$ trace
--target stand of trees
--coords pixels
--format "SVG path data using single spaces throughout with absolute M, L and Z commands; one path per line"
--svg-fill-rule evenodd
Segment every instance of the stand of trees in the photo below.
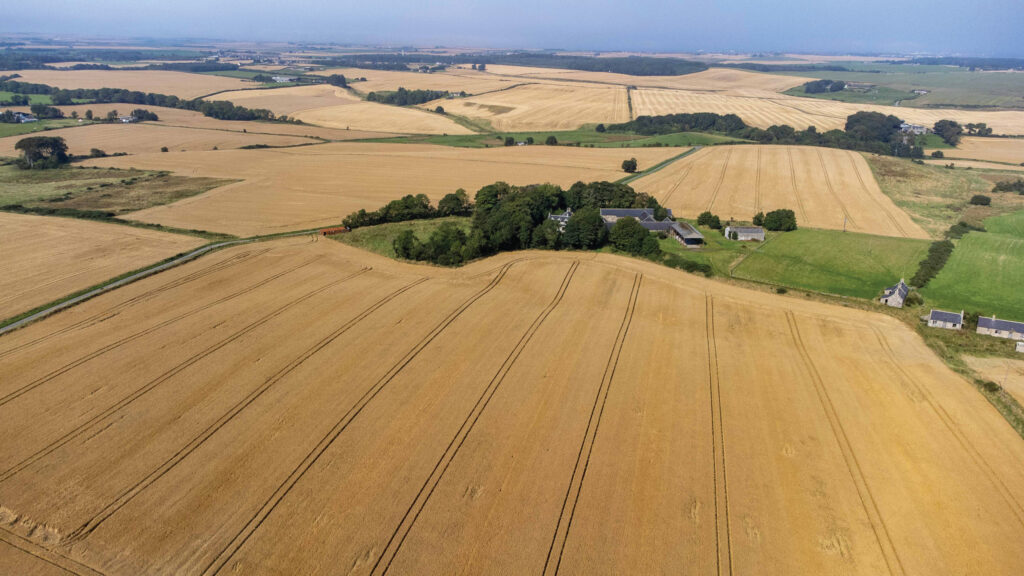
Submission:
M 424 90 L 408 90 L 400 86 L 397 91 L 392 91 L 370 92 L 367 96 L 368 101 L 401 106 L 417 105 L 434 100 L 447 97 L 449 93 L 446 91 Z
M 835 81 L 827 79 L 823 79 L 805 83 L 803 86 L 804 92 L 810 94 L 821 93 L 838 92 L 844 90 L 846 86 L 846 82 L 842 81 Z
M 70 158 L 67 153 L 67 145 L 63 138 L 57 137 L 36 136 L 22 139 L 15 144 L 15 149 L 20 151 L 22 155 L 17 162 L 18 167 L 24 169 L 43 169 L 56 168 L 69 162 Z
M 939 273 L 948 260 L 954 248 L 953 243 L 949 240 L 936 241 L 932 243 L 925 259 L 920 262 L 919 268 L 914 277 L 911 279 L 910 284 L 919 288 L 923 288 L 927 283 Z
M 941 137 L 945 142 L 951 146 L 956 146 L 959 142 L 964 129 L 958 122 L 951 120 L 940 120 L 934 124 L 933 129 L 934 133 Z
M 338 87 L 347 88 L 347 81 L 344 75 L 338 74 L 333 74 L 326 77 L 326 83 Z
M 1014 181 L 1003 181 L 997 182 L 993 188 L 992 192 L 1016 192 L 1021 195 L 1024 195 L 1024 179 L 1018 179 Z
M 427 196 L 423 194 L 413 195 L 408 195 L 400 199 L 392 201 L 376 211 L 368 212 L 362 209 L 347 216 L 343 221 L 343 225 L 349 228 L 355 228 L 380 224 L 441 217 L 469 215 L 472 211 L 473 207 L 465 190 L 460 189 L 455 192 L 445 195 L 439 202 L 436 208 L 432 206 Z

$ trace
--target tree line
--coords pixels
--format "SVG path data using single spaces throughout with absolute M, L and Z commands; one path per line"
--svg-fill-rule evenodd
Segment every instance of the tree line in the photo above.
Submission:
M 400 87 L 395 91 L 390 91 L 370 92 L 367 96 L 368 101 L 401 106 L 417 105 L 441 98 L 445 98 L 449 95 L 449 91 L 426 90 L 420 89 L 410 90 Z
M 844 90 L 847 84 L 843 81 L 835 81 L 827 79 L 822 79 L 805 83 L 803 86 L 803 91 L 808 94 L 825 93 L 838 92 Z

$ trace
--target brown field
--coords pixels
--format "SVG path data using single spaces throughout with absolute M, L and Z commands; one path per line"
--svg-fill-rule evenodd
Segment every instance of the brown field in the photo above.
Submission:
M 613 73 L 499 65 L 487 66 L 487 72 L 497 75 L 522 77 L 528 79 L 568 80 L 628 86 L 663 88 L 736 94 L 743 94 L 763 92 L 781 92 L 807 82 L 808 78 L 769 74 L 726 68 L 712 68 L 701 72 L 678 76 L 637 76 Z
M 929 238 L 928 234 L 882 193 L 868 166 L 860 154 L 844 150 L 793 146 L 711 146 L 630 184 L 638 191 L 651 194 L 678 216 L 691 218 L 708 209 L 724 219 L 731 218 L 748 221 L 758 212 L 782 208 L 794 209 L 799 225 L 812 228 L 843 229 L 845 217 L 847 230 L 879 235 L 921 238 Z
M 1012 359 L 996 357 L 976 357 L 964 356 L 963 358 L 970 368 L 976 372 L 981 379 L 997 383 L 1009 392 L 1019 403 L 1024 404 L 1024 354 L 1021 354 L 1022 359 Z
M 322 84 L 270 89 L 233 91 L 221 93 L 211 97 L 210 100 L 227 100 L 237 105 L 255 109 L 259 108 L 268 109 L 278 115 L 290 115 L 296 112 L 304 110 L 356 103 L 360 102 L 359 98 L 353 95 L 349 91 L 329 85 Z
M 171 71 L 107 70 L 21 70 L 19 81 L 45 84 L 66 89 L 96 89 L 106 87 L 172 95 L 182 98 L 195 98 L 225 90 L 234 90 L 253 86 L 253 83 L 234 78 Z
M 930 126 L 940 119 L 952 119 L 964 123 L 985 123 L 1001 134 L 1024 134 L 1024 111 L 973 111 L 911 108 L 848 103 L 770 94 L 759 96 L 740 96 L 724 94 L 711 94 L 689 91 L 640 88 L 632 92 L 634 115 L 660 115 L 676 113 L 700 112 L 733 113 L 739 115 L 748 125 L 764 128 L 774 124 L 787 124 L 800 130 L 812 124 L 821 130 L 842 129 L 848 116 L 860 110 L 874 111 L 895 115 L 909 122 Z
M 116 276 L 188 250 L 205 243 L 199 238 L 116 225 L 64 218 L 58 218 L 0 212 L 0 287 L 0 319 L 9 318 Z
M 456 270 L 399 264 L 330 241 L 302 238 L 231 249 L 116 291 L 0 340 L 0 547 L 0 566 L 20 563 L 24 574 L 56 565 L 78 574 L 371 574 L 442 573 L 505 574 L 1014 574 L 1024 571 L 1024 442 L 972 386 L 943 365 L 911 329 L 889 317 L 722 285 L 641 261 L 601 254 L 523 253 L 502 255 Z
M 338 129 L 415 134 L 472 134 L 472 131 L 443 115 L 413 107 L 401 107 L 362 101 L 346 104 L 306 110 L 290 115 L 309 124 Z
M 348 79 L 365 77 L 367 81 L 351 82 L 350 87 L 363 94 L 375 91 L 393 91 L 401 87 L 411 90 L 438 90 L 456 93 L 464 91 L 470 94 L 477 94 L 507 88 L 522 82 L 522 80 L 503 78 L 484 72 L 473 71 L 466 66 L 465 68 L 451 68 L 445 71 L 427 74 L 415 72 L 391 71 L 345 68 L 331 69 L 315 72 L 318 75 L 342 74 Z
M 298 136 L 271 135 L 254 133 L 245 133 L 222 130 L 167 126 L 161 122 L 134 124 L 98 124 L 48 131 L 45 136 L 64 138 L 72 154 L 87 155 L 93 147 L 110 153 L 123 152 L 132 154 L 160 152 L 161 147 L 166 147 L 172 152 L 238 148 L 248 145 L 292 146 L 318 141 Z M 0 138 L 0 156 L 17 156 L 21 154 L 14 147 L 24 136 Z
M 506 90 L 467 98 L 434 101 L 423 106 L 430 109 L 439 104 L 448 112 L 488 122 L 496 130 L 511 131 L 573 130 L 587 123 L 605 123 L 624 122 L 630 120 L 625 87 L 581 84 L 528 84 Z
M 214 153 L 149 154 L 86 161 L 87 165 L 169 170 L 183 175 L 243 179 L 239 182 L 171 204 L 133 213 L 130 218 L 171 226 L 231 233 L 243 236 L 311 228 L 339 223 L 345 215 L 361 208 L 373 209 L 407 194 L 425 193 L 435 201 L 461 187 L 473 194 L 482 186 L 501 180 L 520 185 L 549 182 L 567 186 L 579 180 L 616 180 L 622 176 L 621 161 L 636 156 L 641 170 L 679 153 L 673 148 L 653 148 L 632 150 L 534 146 L 485 149 L 457 148 L 433 145 L 340 143 L 279 150 L 224 150 Z
M 979 137 L 963 137 L 955 149 L 942 149 L 946 158 L 953 159 L 957 158 L 1010 163 L 1020 166 L 1024 163 L 1024 139 L 985 138 Z M 933 151 L 929 149 L 925 155 L 929 154 Z

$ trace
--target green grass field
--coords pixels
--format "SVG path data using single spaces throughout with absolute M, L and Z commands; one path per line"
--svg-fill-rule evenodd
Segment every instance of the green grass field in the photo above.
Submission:
M 29 104 L 42 104 L 51 105 L 52 101 L 51 96 L 47 94 L 28 94 Z M 10 101 L 12 97 L 16 95 L 16 93 L 4 91 L 0 91 L 0 102 L 5 102 Z
M 653 136 L 646 136 L 630 133 L 598 133 L 591 126 L 572 131 L 491 133 L 462 135 L 432 135 L 366 140 L 373 142 L 408 143 L 427 143 L 457 147 L 481 148 L 490 147 L 502 147 L 506 138 L 511 136 L 517 142 L 525 142 L 532 136 L 535 145 L 543 145 L 549 136 L 555 136 L 560 145 L 576 145 L 609 148 L 663 146 L 672 146 L 679 147 L 725 143 L 743 141 L 731 137 L 713 134 L 687 132 Z
M 392 245 L 396 237 L 405 230 L 412 229 L 418 238 L 422 241 L 426 241 L 430 235 L 437 227 L 446 222 L 453 222 L 466 231 L 471 230 L 471 217 L 447 217 L 442 218 L 383 224 L 379 225 L 355 229 L 350 232 L 330 236 L 330 238 L 359 248 L 392 258 L 397 258 Z
M 892 285 L 902 277 L 908 279 L 916 272 L 919 263 L 925 256 L 930 242 L 924 240 L 895 238 L 828 230 L 803 229 L 776 236 L 743 260 L 733 271 L 734 277 L 834 294 L 869 299 L 879 294 L 884 287 Z
M 0 138 L 5 137 L 26 134 L 59 128 L 91 124 L 92 122 L 84 120 L 80 122 L 77 119 L 65 118 L 64 119 L 42 120 L 37 122 L 9 124 L 5 123 L 0 123 Z
M 883 105 L 894 105 L 898 100 L 902 104 L 909 104 L 911 100 L 915 99 L 919 96 L 912 92 L 894 89 L 884 86 L 877 86 L 864 90 L 848 88 L 839 92 L 816 93 L 805 93 L 803 86 L 798 86 L 783 92 L 787 95 L 855 103 L 865 103 Z M 830 72 L 824 72 L 827 76 Z
M 971 232 L 958 241 L 951 257 L 940 273 L 921 291 L 927 303 L 937 307 L 953 310 L 967 309 L 967 311 L 1024 321 L 1024 210 L 988 219 L 984 222 L 987 232 Z
M 753 242 L 739 242 L 726 239 L 721 231 L 703 227 L 696 226 L 695 221 L 686 220 L 697 228 L 705 237 L 705 245 L 698 249 L 687 248 L 671 237 L 658 241 L 663 252 L 673 254 L 683 259 L 703 264 L 709 264 L 716 276 L 729 276 L 731 266 L 736 260 L 753 252 L 760 244 Z M 770 238 L 774 233 L 768 233 Z

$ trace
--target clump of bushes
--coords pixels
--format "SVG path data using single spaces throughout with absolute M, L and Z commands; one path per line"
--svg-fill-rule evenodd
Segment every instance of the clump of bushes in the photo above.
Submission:
M 911 284 L 920 288 L 926 286 L 928 282 L 938 274 L 947 262 L 954 248 L 953 243 L 949 240 L 936 241 L 932 243 L 925 259 L 921 261 L 919 268 L 915 275 L 911 280 Z
M 697 222 L 698 225 L 707 227 L 718 230 L 722 229 L 722 225 L 720 217 L 713 214 L 709 211 L 705 211 L 698 215 Z
M 973 195 L 969 201 L 970 205 L 989 206 L 991 203 L 991 198 L 987 195 Z
M 1015 181 L 1001 181 L 996 183 L 992 191 L 995 192 L 1016 192 L 1019 194 L 1024 195 L 1024 179 L 1018 179 Z

